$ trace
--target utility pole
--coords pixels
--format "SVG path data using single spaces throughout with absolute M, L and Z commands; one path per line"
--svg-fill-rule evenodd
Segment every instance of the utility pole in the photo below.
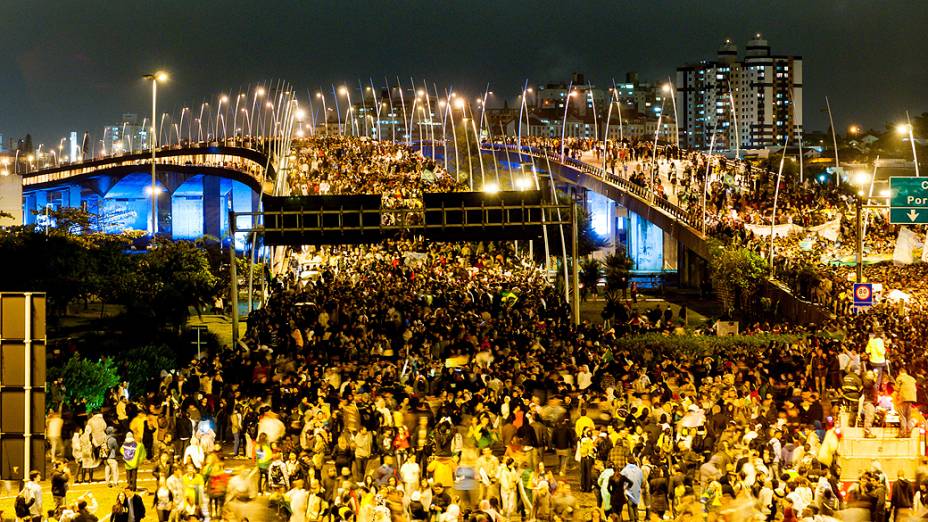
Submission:
M 578 220 L 579 214 L 576 201 L 574 199 L 571 204 L 572 242 L 572 252 L 571 256 L 572 260 L 572 314 L 574 325 L 580 325 L 579 279 L 578 240 Z
M 238 298 L 238 286 L 235 245 L 235 223 L 234 225 L 235 215 L 231 210 L 229 213 L 230 231 L 229 258 L 230 256 L 230 296 L 232 323 L 232 347 L 234 350 L 238 343 L 239 331 Z
M 856 201 L 856 228 L 857 232 L 856 265 L 856 283 L 863 283 L 863 269 L 862 265 L 863 243 L 862 209 L 862 195 L 858 194 Z

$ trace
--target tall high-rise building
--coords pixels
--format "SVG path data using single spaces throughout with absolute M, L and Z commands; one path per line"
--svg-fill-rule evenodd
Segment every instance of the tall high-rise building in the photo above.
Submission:
M 68 156 L 71 162 L 80 160 L 81 144 L 78 140 L 78 133 L 75 131 L 70 131 L 68 140 L 69 144 L 69 149 Z
M 137 114 L 130 113 L 126 113 L 122 115 L 121 123 L 105 127 L 104 132 L 104 143 L 106 154 L 121 153 L 139 151 L 147 149 L 149 146 L 148 138 L 149 134 L 147 127 L 140 122 Z
M 792 55 L 773 55 L 767 41 L 758 33 L 747 43 L 743 57 L 739 58 L 738 47 L 729 39 L 725 40 L 718 50 L 716 59 L 678 67 L 675 84 L 679 118 L 680 142 L 690 148 L 709 149 L 714 133 L 716 150 L 755 149 L 782 146 L 788 135 L 790 143 L 795 142 L 802 131 L 802 57 Z

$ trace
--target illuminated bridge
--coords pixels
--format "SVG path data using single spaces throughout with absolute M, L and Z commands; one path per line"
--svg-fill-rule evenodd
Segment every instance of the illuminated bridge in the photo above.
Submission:
M 483 149 L 520 170 L 549 171 L 557 185 L 563 190 L 578 195 L 589 213 L 594 231 L 612 242 L 622 243 L 639 272 L 676 272 L 682 285 L 695 285 L 706 276 L 706 260 L 708 256 L 706 237 L 701 231 L 702 223 L 702 212 L 687 210 L 667 200 L 653 191 L 607 172 L 600 167 L 534 147 L 485 143 Z
M 597 233 L 624 244 L 639 271 L 656 273 L 677 271 L 681 284 L 692 284 L 705 277 L 706 239 L 700 231 L 700 215 L 686 210 L 623 178 L 607 174 L 602 168 L 535 148 L 486 143 L 482 152 L 492 156 L 512 171 L 550 172 L 558 187 L 581 193 Z M 195 144 L 185 146 L 175 145 L 157 150 L 157 219 L 159 233 L 177 239 L 194 239 L 207 235 L 219 238 L 228 236 L 228 212 L 247 213 L 260 211 L 260 193 L 272 194 L 278 182 L 274 164 L 264 152 L 245 146 Z M 23 207 L 25 224 L 46 225 L 44 210 L 65 207 L 80 207 L 97 217 L 99 231 L 149 230 L 151 217 L 151 152 L 140 152 L 32 171 L 23 175 Z M 434 143 L 439 154 L 444 153 L 442 145 Z
M 203 144 L 159 149 L 156 156 L 156 207 L 159 233 L 178 239 L 195 239 L 207 234 L 221 239 L 228 228 L 228 211 L 249 212 L 258 210 L 260 193 L 272 191 L 276 174 L 274 166 L 263 152 L 245 147 Z M 45 210 L 49 208 L 72 207 L 84 208 L 97 218 L 98 231 L 119 232 L 125 230 L 149 230 L 151 221 L 151 152 L 141 152 L 42 169 L 23 174 L 23 223 L 45 225 Z

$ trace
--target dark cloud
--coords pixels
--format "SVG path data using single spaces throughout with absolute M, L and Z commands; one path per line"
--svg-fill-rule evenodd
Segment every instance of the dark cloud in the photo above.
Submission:
M 665 78 L 681 63 L 712 57 L 720 39 L 730 36 L 742 45 L 754 31 L 762 31 L 777 52 L 804 55 L 806 127 L 822 130 L 826 118 L 818 111 L 828 94 L 839 126 L 854 122 L 877 127 L 908 110 L 917 114 L 928 109 L 924 88 L 928 81 L 922 55 L 928 47 L 928 10 L 922 0 L 898 1 L 719 0 L 691 2 L 680 0 L 561 2 L 538 0 L 532 2 L 443 0 L 289 1 L 148 0 L 64 2 L 53 0 L 3 3 L 0 31 L 0 133 L 13 137 L 29 132 L 50 143 L 69 130 L 99 129 L 125 112 L 146 112 L 148 91 L 139 76 L 161 66 L 172 72 L 172 81 L 159 93 L 159 103 L 166 109 L 196 104 L 223 90 L 233 90 L 267 78 L 285 78 L 302 90 L 373 77 L 379 85 L 384 76 L 416 79 L 478 91 L 489 81 L 495 92 L 517 92 L 524 78 L 534 81 L 557 80 L 576 70 L 601 86 L 634 70 L 644 79 Z

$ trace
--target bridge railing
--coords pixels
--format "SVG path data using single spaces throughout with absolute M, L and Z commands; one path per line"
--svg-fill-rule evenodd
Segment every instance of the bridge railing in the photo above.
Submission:
M 684 223 L 698 232 L 702 227 L 702 211 L 688 210 L 667 200 L 662 194 L 649 188 L 632 182 L 628 179 L 608 172 L 601 168 L 560 154 L 554 154 L 544 149 L 523 145 L 520 149 L 518 145 L 494 143 L 483 143 L 483 148 L 495 151 L 503 151 L 508 150 L 527 155 L 566 165 L 585 174 L 592 176 L 616 187 L 636 197 L 651 206 L 669 215 L 676 220 Z
M 157 165 L 175 165 L 223 168 L 240 172 L 256 180 L 259 184 L 264 182 L 265 178 L 274 178 L 273 167 L 268 163 L 266 155 L 261 151 L 249 148 L 222 146 L 199 146 L 188 148 L 175 147 L 158 148 L 156 159 Z M 76 162 L 28 172 L 22 174 L 24 186 L 39 185 L 61 181 L 74 177 L 93 173 L 108 168 L 137 165 L 151 165 L 150 151 L 88 160 L 83 162 Z

